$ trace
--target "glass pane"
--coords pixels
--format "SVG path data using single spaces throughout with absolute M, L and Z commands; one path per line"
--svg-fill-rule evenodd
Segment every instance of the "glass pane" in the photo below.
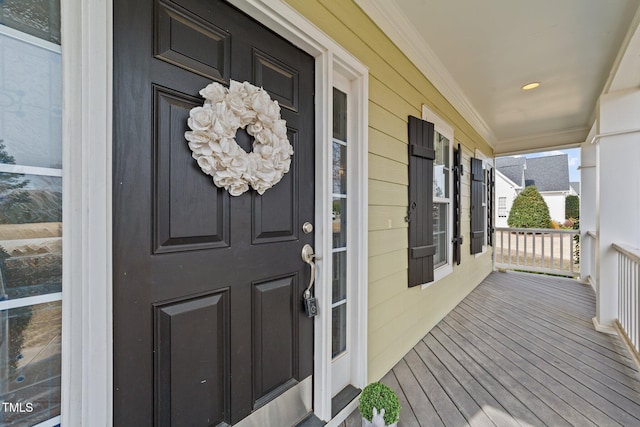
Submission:
M 333 253 L 333 269 L 332 304 L 340 301 L 346 299 L 346 285 L 347 263 L 346 265 L 347 255 L 346 251 Z
M 342 353 L 346 350 L 346 312 L 347 307 L 346 304 L 342 304 L 332 309 L 332 357 L 334 358 Z
M 2 64 L 0 86 L 0 138 L 1 145 L 0 163 L 60 169 L 62 164 L 62 128 L 61 58 L 59 53 L 4 35 L 0 34 L 0 60 Z
M 21 298 L 60 292 L 62 273 L 62 180 L 59 176 L 62 168 L 62 74 L 60 48 L 48 42 L 60 44 L 60 0 L 5 0 L 0 2 L 0 157 L 0 299 L 21 302 Z M 0 401 L 3 405 L 0 415 L 0 425 L 31 426 L 60 415 L 61 323 L 61 301 L 0 310 Z
M 447 263 L 447 204 L 441 203 L 435 203 L 433 206 L 433 219 L 434 239 L 434 243 L 436 246 L 436 252 L 434 256 L 434 269 Z
M 60 414 L 60 405 L 61 383 L 60 378 L 61 356 L 61 301 L 0 311 L 0 402 L 6 403 L 0 413 L 0 425 L 10 425 L 31 426 L 56 416 Z
M 339 248 L 346 247 L 347 233 L 346 225 L 347 214 L 346 210 L 347 206 L 347 200 L 344 198 L 333 198 L 333 205 L 332 220 L 333 228 L 333 248 Z
M 0 4 L 0 23 L 20 31 L 60 45 L 60 0 L 3 0 Z
M 346 142 L 347 140 L 347 95 L 335 88 L 333 90 L 333 138 Z
M 333 194 L 347 194 L 347 147 L 334 141 L 333 144 Z
M 434 197 L 447 198 L 449 197 L 449 140 L 437 132 L 435 134 L 435 146 L 436 154 L 434 162 Z
M 61 291 L 62 265 L 62 178 L 31 175 L 0 173 L 0 272 L 0 298 L 13 299 Z

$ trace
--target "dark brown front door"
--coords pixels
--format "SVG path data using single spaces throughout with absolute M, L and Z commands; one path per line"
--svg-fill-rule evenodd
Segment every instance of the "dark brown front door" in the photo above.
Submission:
M 313 234 L 303 234 L 302 223 L 314 220 L 314 59 L 224 2 L 209 0 L 114 0 L 114 172 L 113 176 L 114 340 L 114 426 L 211 426 L 236 423 L 304 382 L 309 383 L 313 368 L 313 322 L 304 315 L 301 298 L 310 273 L 300 254 L 304 243 L 313 244 Z M 203 103 L 197 92 L 213 80 L 228 86 L 230 79 L 263 87 L 280 104 L 294 151 L 290 173 L 261 197 L 253 189 L 237 198 L 216 187 L 192 159 L 184 134 L 190 109 Z M 249 134 L 239 130 L 236 139 L 245 150 L 252 150 Z

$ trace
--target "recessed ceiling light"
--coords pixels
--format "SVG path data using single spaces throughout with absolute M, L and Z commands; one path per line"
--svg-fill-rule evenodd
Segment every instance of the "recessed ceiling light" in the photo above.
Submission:
M 536 88 L 540 86 L 540 83 L 538 82 L 533 82 L 526 84 L 520 88 L 523 90 L 531 90 Z

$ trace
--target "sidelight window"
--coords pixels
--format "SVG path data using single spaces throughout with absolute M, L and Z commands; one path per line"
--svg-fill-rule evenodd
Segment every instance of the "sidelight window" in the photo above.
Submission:
M 332 270 L 333 281 L 332 292 L 332 358 L 338 357 L 347 350 L 347 257 L 348 253 L 347 228 L 347 206 L 348 202 L 347 185 L 347 94 L 334 88 L 333 93 L 333 166 L 332 171 L 333 205 L 332 220 L 333 238 L 332 255 L 333 259 Z
M 61 382 L 61 345 L 62 217 L 62 80 L 60 34 L 60 1 L 33 1 L 0 1 L 0 130 L 0 404 L 0 425 L 31 425 L 52 426 L 60 423 Z

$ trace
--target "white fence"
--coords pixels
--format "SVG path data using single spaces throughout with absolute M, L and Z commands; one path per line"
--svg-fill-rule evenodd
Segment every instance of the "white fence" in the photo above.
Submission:
M 579 275 L 579 247 L 576 236 L 580 235 L 578 230 L 533 229 L 521 228 L 496 228 L 495 243 L 495 267 L 499 268 L 542 273 L 548 273 L 574 277 Z
M 620 327 L 626 336 L 631 346 L 635 349 L 636 353 L 640 353 L 640 320 L 639 316 L 640 294 L 639 288 L 640 270 L 640 250 L 621 244 L 612 244 L 618 253 L 618 322 Z

